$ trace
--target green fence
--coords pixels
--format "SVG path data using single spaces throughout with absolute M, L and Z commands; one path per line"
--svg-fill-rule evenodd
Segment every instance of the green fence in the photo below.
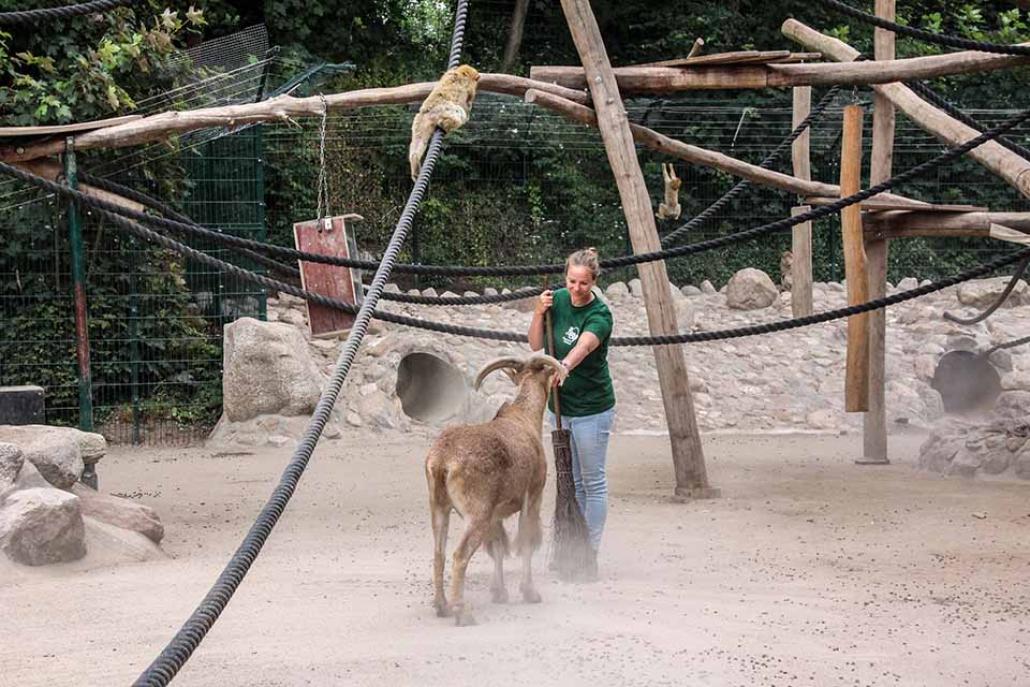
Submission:
M 251 285 L 120 234 L 115 227 L 86 212 L 83 223 L 95 427 L 113 442 L 183 444 L 205 436 L 221 412 L 222 326 L 240 316 L 264 317 L 265 295 Z M 36 384 L 45 387 L 47 423 L 79 425 L 79 413 L 73 303 L 65 208 L 54 199 L 9 182 L 0 187 L 0 222 L 6 238 L 0 256 L 0 385 Z M 260 240 L 265 240 L 261 128 L 209 140 L 184 140 L 176 153 L 155 145 L 112 160 L 78 154 L 78 169 L 111 179 L 169 201 L 197 221 Z M 217 246 L 196 246 L 249 268 L 254 268 Z

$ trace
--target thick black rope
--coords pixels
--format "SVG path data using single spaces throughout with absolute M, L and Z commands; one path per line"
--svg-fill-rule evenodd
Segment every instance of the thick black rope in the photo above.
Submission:
M 1030 343 L 1030 336 L 1027 336 L 997 345 L 989 349 L 985 353 L 981 354 L 986 357 L 997 351 L 1012 348 Z
M 442 132 L 438 129 L 433 134 L 427 156 L 376 273 L 369 293 L 362 304 L 326 389 L 321 396 L 306 432 L 273 492 L 244 539 L 205 598 L 161 653 L 136 681 L 134 685 L 163 687 L 168 684 L 191 656 L 226 606 L 259 553 L 294 492 L 338 397 L 397 257 L 410 230 L 414 216 L 429 184 L 430 177 L 442 148 Z M 448 69 L 458 66 L 467 16 L 467 0 L 458 0 Z
M 0 13 L 0 25 L 10 25 L 36 23 L 52 19 L 64 19 L 91 13 L 102 12 L 122 6 L 132 4 L 139 0 L 95 0 L 90 2 L 67 6 Z
M 840 90 L 840 86 L 833 86 L 803 121 L 784 139 L 780 142 L 758 166 L 763 169 L 770 169 L 784 151 L 792 145 L 794 141 L 813 125 L 820 120 L 826 109 L 833 102 Z M 735 198 L 752 185 L 752 181 L 748 179 L 742 179 L 725 194 L 700 213 L 684 224 L 661 239 L 662 245 L 668 245 L 672 243 L 680 236 L 697 228 L 727 205 Z
M 1024 249 L 1015 253 L 975 267 L 947 279 L 869 302 L 805 317 L 737 328 L 712 331 L 643 337 L 613 337 L 611 346 L 646 346 L 676 344 L 728 339 L 776 332 L 828 321 L 888 306 L 935 292 L 962 282 L 988 274 L 999 268 L 1030 256 L 1030 249 Z M 243 279 L 299 297 L 315 303 L 353 313 L 358 309 L 354 305 L 268 278 L 201 252 L 119 216 L 100 211 L 102 215 L 108 217 L 117 227 Z M 482 329 L 418 319 L 382 311 L 375 311 L 374 317 L 383 321 L 442 333 L 501 341 L 524 342 L 528 340 L 524 333 Z
M 986 319 L 998 309 L 1008 298 L 1030 264 L 1030 258 L 1027 258 L 1018 265 L 1013 275 L 1002 292 L 994 302 L 980 314 L 968 319 L 959 317 L 949 312 L 943 312 L 944 319 L 963 325 L 971 325 L 976 324 Z
M 963 123 L 979 131 L 983 131 L 984 125 L 966 113 L 922 82 L 913 81 L 904 83 L 918 95 Z M 1030 150 L 1006 137 L 1000 136 L 995 140 L 1001 145 L 1025 159 L 1030 161 Z
M 110 192 L 143 205 L 159 213 L 165 217 L 186 224 L 194 226 L 201 226 L 189 217 L 179 212 L 169 205 L 149 195 L 115 181 L 80 171 L 79 176 L 80 181 L 102 190 Z M 257 263 L 296 279 L 300 279 L 300 270 L 295 267 L 268 257 L 256 251 L 245 248 L 237 248 L 238 252 Z
M 818 0 L 818 2 L 863 22 L 895 33 L 915 38 L 927 42 L 949 47 L 1008 55 L 1030 55 L 1030 46 L 1012 45 L 978 41 L 966 38 L 947 35 L 899 24 L 862 11 L 838 0 Z
M 504 303 L 534 297 L 542 291 L 539 287 L 527 287 L 504 294 L 465 296 L 427 296 L 401 293 L 385 292 L 381 299 L 409 304 L 453 306 Z M 146 194 L 114 181 L 85 173 L 80 173 L 80 180 L 99 189 L 117 194 L 148 207 L 177 222 L 207 231 L 212 231 L 200 225 L 167 204 Z M 239 252 L 257 263 L 296 279 L 300 279 L 300 269 L 268 257 L 251 249 L 237 248 Z M 560 288 L 559 284 L 548 288 Z M 220 231 L 215 233 L 224 236 Z
M 650 262 L 699 253 L 754 238 L 837 213 L 844 208 L 858 203 L 956 158 L 1012 129 L 1030 118 L 1030 110 L 1025 110 L 999 125 L 964 143 L 876 185 L 850 196 L 795 216 L 778 220 L 736 233 L 682 246 L 673 247 L 651 252 L 601 260 L 601 266 L 608 269 Z M 217 240 L 227 244 L 251 248 L 306 261 L 375 270 L 379 263 L 303 252 L 208 230 L 198 226 L 155 217 L 88 196 L 80 192 L 29 173 L 0 161 L 0 171 L 76 201 L 87 208 L 99 208 L 127 217 L 173 230 L 179 230 Z M 564 264 L 489 267 L 460 267 L 409 265 L 397 265 L 397 271 L 420 274 L 493 276 L 504 275 L 558 274 L 564 271 Z

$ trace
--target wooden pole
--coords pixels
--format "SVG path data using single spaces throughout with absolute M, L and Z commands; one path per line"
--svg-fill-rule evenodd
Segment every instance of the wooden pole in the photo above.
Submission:
M 516 0 L 511 21 L 508 38 L 503 57 L 501 71 L 506 73 L 510 72 L 518 58 L 523 36 L 524 27 L 529 1 L 527 0 Z
M 869 327 L 869 410 L 863 417 L 863 458 L 855 462 L 861 464 L 889 464 L 888 449 L 885 383 L 886 371 L 886 311 L 881 309 L 868 313 Z M 895 130 L 895 109 L 889 99 L 881 93 L 874 92 L 874 105 L 870 175 L 870 186 L 888 179 L 892 174 L 892 161 Z M 872 238 L 866 233 L 865 246 L 867 261 L 869 297 L 880 298 L 886 295 L 886 287 L 889 241 L 883 238 Z M 895 33 L 877 27 L 874 32 L 874 56 L 877 61 L 889 61 L 895 58 Z M 875 7 L 877 16 L 893 21 L 895 17 L 895 0 L 876 0 Z
M 812 223 L 809 221 L 792 227 L 792 281 L 791 296 L 792 316 L 796 318 L 813 314 L 812 277 Z M 810 130 L 806 130 L 792 144 L 792 156 L 794 176 L 805 181 L 811 181 L 810 148 Z M 811 87 L 804 86 L 793 88 L 793 125 L 794 129 L 809 115 L 811 107 Z M 810 205 L 792 208 L 792 216 L 803 214 L 810 210 Z
M 875 92 L 882 94 L 919 126 L 949 145 L 958 145 L 974 138 L 982 133 L 962 123 L 926 102 L 907 87 L 898 82 L 874 86 Z M 990 141 L 970 151 L 968 155 L 1024 195 L 1030 198 L 1030 161 L 1025 160 L 994 141 Z M 845 62 L 854 60 L 861 54 L 846 43 L 820 33 L 793 19 L 788 19 L 781 30 L 786 36 L 808 48 L 822 52 L 826 57 Z
M 660 244 L 650 199 L 639 164 L 628 120 L 599 29 L 588 0 L 561 0 L 562 8 L 589 82 L 599 127 L 622 201 L 634 251 L 638 253 L 659 250 Z M 685 355 L 682 346 L 654 346 L 654 351 L 669 431 L 676 481 L 675 494 L 683 498 L 702 498 L 715 496 L 719 493 L 709 485 L 689 384 Z M 664 261 L 638 265 L 650 331 L 653 335 L 677 332 L 678 327 Z
M 845 409 L 849 412 L 862 412 L 868 409 L 869 355 L 868 312 L 848 317 L 847 328 L 847 349 L 845 391 Z M 858 205 L 852 205 L 841 211 L 841 217 L 848 304 L 853 305 L 868 301 L 867 271 L 863 237 L 861 211 Z M 842 198 L 851 195 L 861 190 L 862 139 L 862 126 L 863 114 L 861 106 L 851 105 L 844 108 L 841 159 L 840 184 Z

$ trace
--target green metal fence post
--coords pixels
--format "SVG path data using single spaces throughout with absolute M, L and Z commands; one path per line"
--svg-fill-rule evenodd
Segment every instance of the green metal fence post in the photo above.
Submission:
M 92 387 L 90 358 L 90 345 L 88 331 L 88 312 L 86 294 L 85 255 L 81 224 L 78 209 L 74 202 L 69 202 L 67 212 L 72 277 L 74 286 L 74 297 L 79 396 L 79 428 L 84 431 L 92 432 L 94 428 L 93 418 Z M 77 188 L 77 170 L 73 138 L 67 136 L 64 159 L 64 171 L 66 182 L 70 188 Z M 94 464 L 87 464 L 81 478 L 83 483 L 94 488 L 98 487 Z

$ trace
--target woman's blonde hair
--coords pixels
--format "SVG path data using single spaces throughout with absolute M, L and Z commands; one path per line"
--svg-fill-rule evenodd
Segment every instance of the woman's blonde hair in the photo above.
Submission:
M 589 269 L 594 280 L 598 278 L 601 272 L 597 249 L 593 247 L 589 247 L 574 252 L 567 257 L 566 264 L 566 273 L 571 266 L 584 267 Z

